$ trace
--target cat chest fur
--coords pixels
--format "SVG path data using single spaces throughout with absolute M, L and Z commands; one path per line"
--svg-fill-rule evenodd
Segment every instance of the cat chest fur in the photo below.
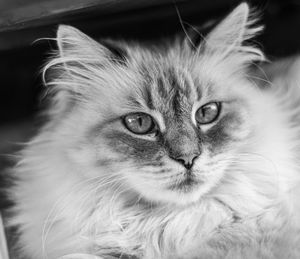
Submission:
M 281 215 L 277 212 L 271 212 L 265 215 L 260 215 L 256 218 L 241 219 L 229 209 L 215 201 L 207 200 L 197 205 L 183 209 L 170 211 L 169 208 L 149 211 L 137 209 L 119 213 L 113 211 L 111 215 L 97 215 L 98 218 L 102 216 L 104 220 L 100 219 L 93 228 L 93 233 L 83 233 L 81 228 L 80 235 L 93 240 L 86 248 L 88 252 L 102 256 L 113 254 L 124 254 L 141 258 L 184 258 L 188 259 L 193 258 L 201 259 L 212 258 L 287 258 L 287 252 L 294 256 L 299 255 L 299 249 L 295 240 L 299 240 L 299 230 L 294 229 L 288 220 L 287 215 Z

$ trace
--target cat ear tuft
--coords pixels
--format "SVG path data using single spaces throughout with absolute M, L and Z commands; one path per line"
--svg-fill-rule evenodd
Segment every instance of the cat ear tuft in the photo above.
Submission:
M 210 32 L 207 36 L 205 42 L 205 49 L 212 50 L 212 51 L 217 50 L 221 52 L 225 55 L 229 53 L 236 48 L 240 47 L 244 41 L 256 35 L 259 31 L 263 30 L 261 26 L 257 27 L 251 27 L 257 20 L 250 18 L 250 11 L 249 7 L 247 3 L 241 3 Z

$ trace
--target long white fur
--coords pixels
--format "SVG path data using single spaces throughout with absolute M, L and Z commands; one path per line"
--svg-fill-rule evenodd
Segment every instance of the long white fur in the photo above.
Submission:
M 188 197 L 182 197 L 182 206 L 172 201 L 172 196 L 166 196 L 164 205 L 150 207 L 137 201 L 133 206 L 124 206 L 133 196 L 126 173 L 130 174 L 130 164 L 125 168 L 118 168 L 118 174 L 99 173 L 92 164 L 95 154 L 82 149 L 76 154 L 67 152 L 70 146 L 80 143 L 87 118 L 82 117 L 80 110 L 68 119 L 57 124 L 58 115 L 67 108 L 65 95 L 70 91 L 92 96 L 100 92 L 115 96 L 115 103 L 120 102 L 118 96 L 128 90 L 122 81 L 109 81 L 111 77 L 118 78 L 119 68 L 115 69 L 108 61 L 96 59 L 95 51 L 105 57 L 105 50 L 85 36 L 79 37 L 77 30 L 67 27 L 59 27 L 58 42 L 61 54 L 50 62 L 46 68 L 57 65 L 60 70 L 69 61 L 77 62 L 77 67 L 68 67 L 61 77 L 52 82 L 58 92 L 55 97 L 51 113 L 53 119 L 27 146 L 22 152 L 22 158 L 15 169 L 15 174 L 18 180 L 11 194 L 17 204 L 14 210 L 14 215 L 9 221 L 10 225 L 19 227 L 20 237 L 18 248 L 20 258 L 42 259 L 71 258 L 111 258 L 106 254 L 121 253 L 134 255 L 140 258 L 197 258 L 202 259 L 269 258 L 300 258 L 300 206 L 298 201 L 300 192 L 299 153 L 300 120 L 295 123 L 292 116 L 299 113 L 300 106 L 287 104 L 300 102 L 300 87 L 298 79 L 281 82 L 273 82 L 272 90 L 263 92 L 250 86 L 245 77 L 247 64 L 264 57 L 258 49 L 241 45 L 244 40 L 253 37 L 261 28 L 250 28 L 254 23 L 247 19 L 249 10 L 247 4 L 241 4 L 221 27 L 215 36 L 213 31 L 207 39 L 209 47 L 202 46 L 201 60 L 196 70 L 202 75 L 230 85 L 240 83 L 242 94 L 247 97 L 250 105 L 255 108 L 255 117 L 249 117 L 249 121 L 256 127 L 257 133 L 248 144 L 246 149 L 239 149 L 232 156 L 224 158 L 224 168 L 229 166 L 224 177 L 220 174 L 201 194 L 196 193 Z M 221 55 L 214 42 L 222 39 L 220 33 L 237 36 L 237 40 L 229 38 L 228 45 Z M 64 43 L 73 46 L 89 44 L 81 49 L 71 48 L 63 55 Z M 103 69 L 103 61 L 109 68 L 110 78 Z M 241 28 L 234 30 L 237 21 L 241 21 Z M 125 75 L 134 81 L 135 73 L 129 74 Z M 174 50 L 174 63 L 180 59 Z M 115 85 L 106 91 L 102 85 Z M 94 119 L 99 118 L 92 106 L 88 106 L 95 114 Z M 287 84 L 287 92 L 281 87 L 282 83 Z M 300 70 L 300 65 L 294 69 Z M 151 206 L 151 194 L 149 200 Z

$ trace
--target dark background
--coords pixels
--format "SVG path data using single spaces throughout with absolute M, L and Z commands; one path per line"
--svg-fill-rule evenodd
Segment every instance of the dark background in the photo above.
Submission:
M 43 90 L 40 75 L 40 71 L 48 56 L 51 49 L 56 47 L 51 41 L 43 40 L 33 43 L 37 39 L 47 37 L 54 37 L 57 25 L 63 23 L 75 26 L 91 36 L 97 38 L 103 37 L 133 39 L 142 41 L 157 39 L 161 37 L 170 36 L 183 31 L 176 11 L 177 7 L 184 22 L 194 25 L 198 25 L 210 19 L 219 19 L 233 9 L 241 1 L 229 0 L 144 0 L 71 0 L 2 0 L 0 4 L 0 170 L 7 166 L 11 160 L 9 154 L 18 149 L 20 143 L 24 142 L 33 133 L 35 116 L 42 107 L 43 101 L 41 97 Z M 256 39 L 271 60 L 298 54 L 300 50 L 300 0 L 279 0 L 257 1 L 247 1 L 261 13 L 261 22 L 266 25 L 265 32 Z

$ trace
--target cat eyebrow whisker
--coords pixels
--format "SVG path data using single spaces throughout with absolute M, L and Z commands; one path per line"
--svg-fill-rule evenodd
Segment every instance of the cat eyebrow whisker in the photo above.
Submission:
M 176 12 L 177 15 L 181 26 L 183 31 L 191 45 L 195 48 L 193 49 L 197 49 L 197 48 L 192 40 L 188 34 L 188 33 L 184 25 L 184 22 L 183 21 L 177 5 L 175 1 L 174 0 L 174 5 Z

